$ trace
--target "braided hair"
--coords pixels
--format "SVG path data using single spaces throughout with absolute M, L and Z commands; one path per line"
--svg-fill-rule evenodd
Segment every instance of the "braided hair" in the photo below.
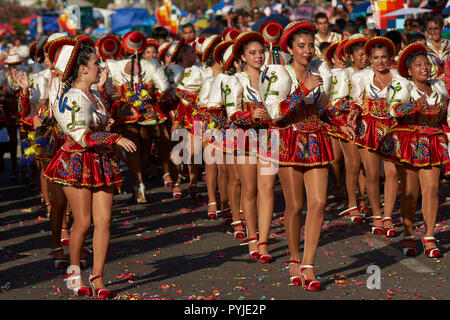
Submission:
M 78 79 L 79 75 L 78 72 L 81 65 L 87 66 L 90 59 L 90 56 L 93 52 L 95 55 L 95 50 L 89 43 L 83 42 L 81 44 L 74 63 L 68 79 L 64 84 L 60 99 L 59 100 L 59 106 L 61 111 L 61 105 L 63 102 L 63 98 L 66 93 L 70 90 L 74 81 Z

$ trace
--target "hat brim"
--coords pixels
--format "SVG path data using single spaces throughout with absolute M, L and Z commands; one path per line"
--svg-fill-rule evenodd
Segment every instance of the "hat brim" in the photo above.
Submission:
M 224 30 L 222 34 L 222 38 L 225 40 L 234 40 L 238 37 L 241 32 L 236 28 L 228 28 Z M 229 36 L 232 34 L 233 34 L 233 36 Z
M 159 43 L 156 40 L 152 39 L 147 39 L 146 45 L 147 47 L 151 45 L 155 46 L 157 48 L 159 47 Z
M 409 55 L 414 52 L 419 51 L 421 51 L 427 54 L 427 50 L 426 47 L 419 43 L 412 43 L 404 48 L 399 54 L 398 59 L 397 65 L 398 67 L 398 73 L 403 77 L 408 78 L 409 74 L 406 65 L 406 61 Z
M 345 39 L 340 41 L 338 47 L 336 48 L 336 52 L 337 56 L 340 60 L 344 60 L 343 53 L 344 55 L 344 47 L 348 40 L 349 39 Z
M 215 36 L 207 46 L 205 49 L 202 54 L 202 61 L 205 62 L 208 58 L 211 52 L 215 46 L 221 42 L 221 38 L 218 34 L 217 36 Z
M 304 20 L 301 20 L 293 22 L 286 26 L 281 36 L 280 42 L 280 46 L 281 50 L 289 54 L 288 49 L 288 42 L 293 33 L 301 29 L 309 30 L 310 31 L 314 34 L 315 32 L 315 28 L 313 24 L 309 21 Z
M 329 45 L 325 53 L 325 56 L 327 60 L 331 62 L 332 60 L 332 56 L 334 52 L 337 48 L 340 42 L 338 41 L 336 42 L 334 42 Z
M 162 57 L 164 54 L 170 47 L 171 43 L 169 43 L 166 47 L 162 49 L 158 48 L 158 51 L 157 56 L 160 61 L 162 61 Z
M 171 58 L 171 62 L 176 62 L 177 57 L 181 48 L 185 43 L 185 40 L 183 39 L 181 39 L 176 46 L 172 54 Z
M 250 31 L 241 34 L 236 38 L 233 47 L 233 54 L 236 58 L 240 58 L 240 50 L 243 44 L 248 41 L 251 40 L 257 41 L 263 44 L 264 44 L 264 40 L 263 36 L 259 33 L 254 31 Z
M 275 21 L 271 20 L 267 21 L 266 21 L 261 24 L 258 30 L 259 33 L 263 36 L 265 44 L 268 45 L 272 44 L 272 46 L 279 46 L 281 37 L 282 34 L 284 29 L 282 25 L 279 23 Z M 280 34 L 277 40 L 269 40 L 264 37 L 264 29 L 269 25 L 274 25 L 280 30 Z
M 95 43 L 92 38 L 87 35 L 83 34 L 81 35 L 79 35 L 75 37 L 75 40 L 79 40 L 78 41 L 90 44 L 95 47 Z
M 368 40 L 368 38 L 364 37 L 358 37 L 360 38 L 349 39 L 344 45 L 343 49 L 344 53 L 348 54 L 350 49 L 353 45 L 355 45 L 359 43 L 363 43 L 365 44 Z
M 214 60 L 219 63 L 221 61 L 220 56 L 221 52 L 223 52 L 229 47 L 234 44 L 232 40 L 226 40 L 221 42 L 214 48 L 213 54 Z
M 385 37 L 381 37 L 377 36 L 377 37 L 370 38 L 365 44 L 364 46 L 364 50 L 368 57 L 369 55 L 370 57 L 370 52 L 372 47 L 378 44 L 382 44 L 386 46 L 388 49 L 390 54 L 393 56 L 395 55 L 395 46 L 393 42 L 389 39 Z
M 59 48 L 60 48 L 65 45 L 71 45 L 75 46 L 75 45 L 78 41 L 70 37 L 65 36 L 67 37 L 63 37 L 53 40 L 55 41 L 51 41 L 48 51 L 49 58 L 52 63 L 55 63 L 56 54 Z
M 12 66 L 10 65 L 16 65 L 20 64 L 24 62 L 24 59 L 22 58 L 19 59 L 21 60 L 10 62 L 4 61 L 4 64 Z
M 120 56 L 121 52 L 122 43 L 121 42 L 117 37 L 111 35 L 101 38 L 98 44 L 98 54 L 102 60 L 115 59 L 116 59 Z M 111 56 L 105 53 L 103 49 L 103 43 L 107 40 L 111 40 L 117 43 L 117 51 Z
M 137 52 L 137 53 L 141 53 L 145 50 L 147 41 L 146 37 L 141 33 L 136 31 L 131 31 L 124 35 L 122 39 L 122 46 L 127 53 L 133 54 Z M 128 44 L 128 40 L 129 38 L 132 34 L 136 34 L 140 39 L 140 41 L 138 41 L 142 44 L 137 48 L 130 48 Z
M 235 61 L 236 57 L 232 55 L 228 59 L 225 63 L 224 68 L 227 72 L 228 71 L 230 70 L 232 66 L 234 61 Z

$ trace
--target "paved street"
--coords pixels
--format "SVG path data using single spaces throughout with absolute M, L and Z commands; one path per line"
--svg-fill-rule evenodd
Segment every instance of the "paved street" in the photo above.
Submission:
M 104 278 L 115 299 L 236 300 L 304 300 L 313 299 L 336 300 L 404 299 L 409 300 L 441 300 L 450 298 L 449 250 L 450 246 L 450 186 L 448 182 L 441 183 L 439 215 L 436 227 L 436 235 L 445 257 L 433 260 L 425 257 L 419 241 L 422 230 L 422 212 L 417 211 L 416 234 L 419 256 L 412 258 L 405 258 L 401 252 L 400 237 L 389 239 L 371 234 L 368 222 L 354 227 L 347 217 L 338 217 L 337 213 L 346 205 L 330 196 L 316 259 L 317 273 L 325 289 L 320 292 L 307 292 L 301 288 L 289 285 L 289 275 L 283 262 L 287 259 L 287 243 L 282 221 L 283 199 L 280 186 L 276 186 L 276 206 L 269 241 L 269 249 L 275 261 L 269 264 L 250 262 L 246 246 L 240 246 L 240 241 L 234 239 L 230 227 L 225 225 L 222 220 L 208 221 L 206 210 L 206 188 L 204 182 L 200 183 L 203 199 L 196 205 L 189 199 L 186 182 L 182 186 L 184 199 L 172 200 L 170 190 L 161 188 L 162 181 L 147 181 L 149 204 L 139 205 L 130 202 L 132 186 L 126 171 L 126 182 L 123 189 L 128 192 L 116 196 L 111 225 L 111 239 Z M 54 269 L 50 252 L 50 229 L 37 192 L 20 183 L 10 184 L 7 173 L 1 172 L 0 180 L 0 300 L 79 300 L 92 299 L 74 297 L 62 279 L 64 272 Z M 381 275 L 380 288 L 368 289 L 367 282 L 372 275 L 367 268 L 372 265 L 379 267 Z M 401 232 L 400 215 L 396 207 L 393 220 Z M 88 265 L 83 274 L 86 283 L 93 261 L 88 258 Z M 87 241 L 87 247 L 92 248 L 92 228 Z

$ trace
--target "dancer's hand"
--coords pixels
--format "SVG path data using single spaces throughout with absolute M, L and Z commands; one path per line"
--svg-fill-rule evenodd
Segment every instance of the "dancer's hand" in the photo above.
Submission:
M 256 119 L 267 119 L 265 118 L 270 117 L 266 109 L 264 108 L 258 108 L 253 111 L 253 118 Z
M 426 98 L 427 98 L 425 94 L 423 95 L 417 100 L 416 101 L 420 109 L 424 109 L 426 106 Z
M 309 91 L 311 91 L 320 86 L 323 85 L 323 78 L 317 75 L 312 75 L 312 76 L 306 79 L 303 84 Z
M 358 111 L 355 109 L 351 109 L 353 110 L 350 110 L 347 120 L 348 125 L 352 127 L 354 129 L 356 126 L 356 121 L 359 115 Z
M 108 124 L 105 129 L 105 130 L 109 132 L 109 130 L 110 132 L 113 125 L 114 125 L 115 121 L 115 120 L 111 118 L 108 120 Z
M 109 69 L 107 65 L 101 72 L 100 75 L 100 79 L 97 85 L 99 91 L 104 91 L 105 87 L 104 89 L 108 76 L 109 72 Z
M 29 80 L 26 73 L 20 74 L 20 72 L 15 69 L 11 69 L 11 73 L 12 77 L 19 85 L 21 89 L 23 94 L 24 94 L 28 91 L 30 84 Z
M 349 125 L 345 125 L 340 127 L 341 131 L 345 134 L 350 138 L 352 142 L 354 142 L 356 138 L 356 135 L 354 129 Z
M 116 143 L 116 144 L 125 149 L 126 152 L 130 152 L 131 153 L 137 151 L 137 148 L 135 144 L 130 140 L 126 138 L 122 137 Z

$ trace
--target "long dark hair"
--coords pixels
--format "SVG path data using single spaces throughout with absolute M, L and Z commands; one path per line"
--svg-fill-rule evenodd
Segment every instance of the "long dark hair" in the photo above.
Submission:
M 95 55 L 95 49 L 89 44 L 85 42 L 81 42 L 81 44 L 75 59 L 70 75 L 68 79 L 64 84 L 61 96 L 59 102 L 60 109 L 62 108 L 61 105 L 64 95 L 69 91 L 71 87 L 73 82 L 78 79 L 79 75 L 78 72 L 81 65 L 87 66 L 90 59 L 90 56 L 93 52 Z

